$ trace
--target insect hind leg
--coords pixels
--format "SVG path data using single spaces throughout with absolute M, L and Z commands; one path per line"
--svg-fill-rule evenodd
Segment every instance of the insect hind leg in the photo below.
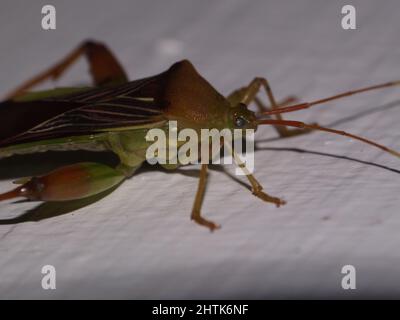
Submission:
M 22 183 L 18 187 L 6 193 L 0 194 L 0 201 L 20 197 L 24 197 L 30 200 L 55 201 L 66 201 L 85 198 L 105 191 L 119 184 L 128 177 L 132 173 L 123 166 L 119 166 L 115 169 L 104 164 L 89 162 L 83 162 L 59 168 L 45 175 L 21 180 L 15 183 Z
M 99 42 L 88 40 L 81 44 L 56 64 L 23 83 L 7 95 L 5 99 L 12 99 L 24 93 L 35 86 L 49 79 L 55 80 L 62 76 L 68 68 L 70 68 L 80 57 L 85 56 L 89 64 L 90 71 L 95 86 L 99 86 L 127 82 L 128 78 L 126 73 L 117 59 L 107 46 Z

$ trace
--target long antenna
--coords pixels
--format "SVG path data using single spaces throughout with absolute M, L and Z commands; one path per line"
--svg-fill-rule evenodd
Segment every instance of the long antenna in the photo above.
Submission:
M 392 81 L 386 83 L 367 87 L 356 90 L 350 91 L 332 96 L 323 99 L 315 100 L 316 101 L 302 103 L 286 107 L 279 108 L 264 112 L 258 113 L 258 115 L 269 115 L 286 113 L 309 108 L 313 106 L 334 100 L 353 95 L 364 92 L 369 91 L 400 85 L 400 81 Z
M 257 124 L 276 125 L 294 127 L 304 129 L 311 129 L 316 130 L 323 131 L 336 134 L 349 137 L 360 141 L 378 148 L 395 156 L 400 158 L 400 153 L 394 150 L 382 145 L 375 142 L 359 136 L 343 131 L 333 129 L 324 127 L 317 125 L 308 124 L 298 121 L 284 120 L 266 119 L 264 120 L 259 120 Z

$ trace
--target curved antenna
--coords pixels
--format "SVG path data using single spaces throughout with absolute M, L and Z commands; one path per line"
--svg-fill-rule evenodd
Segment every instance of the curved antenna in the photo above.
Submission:
M 309 129 L 323 131 L 340 135 L 349 137 L 360 141 L 378 148 L 395 156 L 400 158 L 400 153 L 383 145 L 379 144 L 375 142 L 359 136 L 343 131 L 333 129 L 324 127 L 317 125 L 308 124 L 298 121 L 285 120 L 265 119 L 263 120 L 261 119 L 256 122 L 262 125 L 276 125 L 294 127 L 302 129 Z
M 309 108 L 313 106 L 317 105 L 334 100 L 353 95 L 364 92 L 385 88 L 400 85 L 400 81 L 392 81 L 386 83 L 367 87 L 356 90 L 350 91 L 332 96 L 323 99 L 315 100 L 316 101 L 302 103 L 286 107 L 279 108 L 264 112 L 258 113 L 258 115 L 270 115 L 286 113 Z

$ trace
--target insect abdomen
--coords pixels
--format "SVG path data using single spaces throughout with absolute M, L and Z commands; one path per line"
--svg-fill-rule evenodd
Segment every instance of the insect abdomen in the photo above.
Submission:
M 0 159 L 3 158 L 15 155 L 29 154 L 41 152 L 52 151 L 75 151 L 79 150 L 92 151 L 106 151 L 107 149 L 105 145 L 102 140 L 102 136 L 105 134 L 98 134 L 100 135 L 79 136 L 68 138 L 55 139 L 49 140 L 45 140 L 36 142 L 19 144 L 7 147 L 0 148 Z

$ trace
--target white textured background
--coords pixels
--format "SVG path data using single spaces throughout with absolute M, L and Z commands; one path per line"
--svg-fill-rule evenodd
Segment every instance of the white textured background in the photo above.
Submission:
M 146 168 L 108 196 L 83 208 L 68 213 L 75 204 L 1 203 L 0 218 L 7 219 L 33 209 L 27 216 L 30 222 L 0 225 L 0 298 L 307 298 L 400 297 L 400 171 L 400 160 L 352 140 L 319 132 L 280 141 L 272 128 L 264 128 L 257 133 L 256 175 L 270 194 L 283 197 L 289 202 L 285 207 L 278 209 L 253 197 L 247 189 L 216 168 L 210 172 L 209 185 L 203 208 L 204 215 L 222 224 L 223 228 L 213 234 L 191 222 L 189 216 L 197 184 L 197 166 L 171 173 Z M 93 38 L 106 42 L 121 60 L 132 79 L 157 74 L 179 59 L 189 58 L 203 75 L 224 94 L 247 83 L 256 75 L 269 78 L 278 99 L 290 94 L 297 94 L 305 101 L 364 86 L 400 78 L 400 3 L 396 1 L 350 1 L 357 9 L 357 31 L 345 31 L 340 27 L 341 8 L 348 1 L 238 1 L 20 1 L 2 0 L 0 6 L 0 93 L 4 94 L 22 81 L 55 62 L 85 38 Z M 289 115 L 291 119 L 314 121 L 371 138 L 400 150 L 400 87 L 350 98 Z M 48 154 L 0 160 L 0 191 L 7 191 L 13 178 L 42 172 L 67 162 L 96 159 L 99 155 L 83 154 Z M 57 10 L 57 31 L 41 30 L 41 5 L 53 3 Z M 354 292 L 341 290 L 341 267 L 352 263 L 357 269 L 357 288 Z M 89 81 L 85 63 L 81 61 L 58 85 L 84 84 Z M 41 287 L 41 267 L 47 264 L 54 265 L 57 271 L 57 289 L 45 291 Z M 103 161 L 113 161 L 106 156 L 100 156 Z

